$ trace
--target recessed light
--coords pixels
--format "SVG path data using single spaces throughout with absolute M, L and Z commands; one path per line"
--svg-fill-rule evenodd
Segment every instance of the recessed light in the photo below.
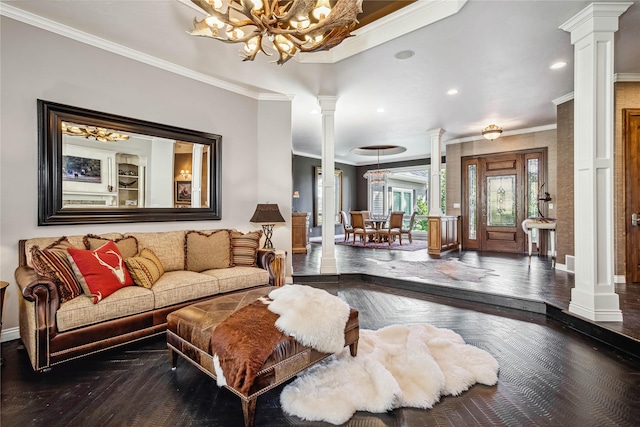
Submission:
M 568 64 L 565 62 L 561 61 L 555 63 L 550 66 L 550 69 L 557 70 L 555 69 L 560 69 L 566 66 Z
M 381 107 L 377 109 L 377 112 L 380 113 L 384 113 L 385 111 L 385 109 Z
M 319 114 L 319 111 L 315 109 L 313 110 L 311 110 L 310 113 L 313 114 Z
M 411 50 L 406 50 L 398 52 L 394 55 L 396 59 L 405 60 L 411 58 L 413 55 L 414 57 L 415 52 Z
M 446 93 L 449 95 L 453 95 L 458 94 L 458 90 L 456 89 L 451 89 Z

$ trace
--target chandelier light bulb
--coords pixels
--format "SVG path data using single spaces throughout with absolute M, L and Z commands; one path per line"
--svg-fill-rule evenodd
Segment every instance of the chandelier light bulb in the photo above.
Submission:
M 331 11 L 330 5 L 328 0 L 318 0 L 318 2 L 312 13 L 315 18 L 319 21 L 326 18 L 329 14 Z
M 260 0 L 252 0 L 253 8 L 254 11 L 259 11 L 263 9 L 264 7 L 264 5 L 262 1 Z

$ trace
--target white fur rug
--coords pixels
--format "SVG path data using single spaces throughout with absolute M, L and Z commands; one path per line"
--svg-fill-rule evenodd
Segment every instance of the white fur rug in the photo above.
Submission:
M 496 385 L 499 368 L 497 361 L 487 352 L 465 343 L 461 336 L 452 331 L 424 324 L 411 326 L 394 325 L 375 331 L 361 329 L 357 357 L 351 358 L 348 348 L 344 348 L 341 352 L 310 368 L 285 388 L 281 394 L 281 403 L 285 412 L 307 420 L 342 424 L 349 420 L 356 411 L 383 412 L 400 407 L 431 408 L 444 395 L 458 395 L 476 383 Z
M 350 308 L 348 304 L 338 297 L 331 294 L 324 290 L 304 285 L 285 285 L 270 292 L 268 297 L 274 300 L 269 303 L 268 309 L 272 312 L 280 315 L 275 324 L 278 329 L 295 338 L 298 342 L 322 352 L 329 353 L 339 352 L 345 347 L 344 335 L 344 329 L 350 313 Z

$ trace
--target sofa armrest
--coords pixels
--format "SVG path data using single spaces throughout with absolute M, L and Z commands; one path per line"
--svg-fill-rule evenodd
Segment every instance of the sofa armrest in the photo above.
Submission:
M 21 318 L 27 316 L 32 320 L 28 322 L 21 319 L 20 326 L 35 323 L 35 331 L 21 331 L 21 336 L 25 342 L 25 336 L 36 341 L 30 343 L 24 342 L 28 349 L 33 346 L 36 354 L 43 355 L 47 354 L 48 343 L 57 334 L 56 313 L 61 304 L 56 283 L 39 275 L 31 268 L 24 266 L 19 266 L 15 272 L 15 278 L 23 297 L 29 303 L 20 305 L 21 312 L 19 314 Z M 38 360 L 36 368 L 40 368 L 48 363 L 43 360 Z
M 259 249 L 257 256 L 257 263 L 258 267 L 262 268 L 268 271 L 269 275 L 269 284 L 275 287 L 276 281 L 276 275 L 273 268 L 273 261 L 275 260 L 276 256 L 274 251 L 269 249 Z

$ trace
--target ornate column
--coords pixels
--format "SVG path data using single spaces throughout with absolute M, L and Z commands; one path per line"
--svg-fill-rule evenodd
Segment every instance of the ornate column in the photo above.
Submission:
M 445 132 L 445 129 L 437 128 L 427 131 L 430 138 L 431 150 L 431 165 L 430 188 L 429 211 L 429 216 L 442 216 L 443 214 L 440 205 L 440 195 L 441 179 L 440 172 L 441 168 L 442 146 L 441 140 L 442 136 Z
M 335 142 L 334 138 L 335 126 L 334 119 L 337 100 L 338 98 L 334 96 L 318 96 L 318 101 L 321 107 L 322 121 L 322 161 L 321 165 L 322 169 L 322 253 L 320 267 L 320 274 L 337 274 L 337 266 L 335 254 L 335 227 L 334 220 L 336 212 L 335 201 L 335 179 L 334 175 L 335 165 Z
M 574 226 L 575 234 L 575 286 L 572 290 L 569 311 L 595 321 L 623 321 L 614 283 L 614 212 L 613 208 L 614 148 L 614 92 L 613 75 L 614 53 L 614 34 L 618 29 L 618 18 L 632 3 L 607 3 L 593 3 L 563 24 L 560 29 L 571 33 L 571 42 L 574 46 L 574 147 L 574 208 L 576 212 Z

